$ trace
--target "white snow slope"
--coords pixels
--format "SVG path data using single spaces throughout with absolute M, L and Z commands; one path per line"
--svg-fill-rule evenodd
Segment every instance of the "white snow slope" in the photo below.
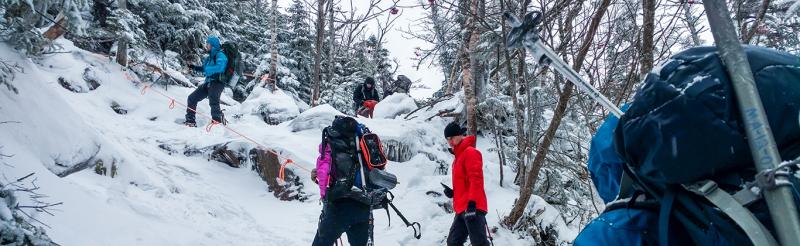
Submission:
M 5 183 L 34 172 L 41 193 L 48 195 L 47 201 L 64 203 L 56 208 L 53 216 L 33 211 L 27 211 L 48 226 L 47 235 L 62 245 L 309 245 L 314 237 L 321 208 L 317 187 L 309 179 L 309 174 L 297 167 L 289 166 L 304 181 L 304 192 L 312 195 L 308 202 L 280 201 L 267 191 L 267 184 L 248 166 L 236 169 L 200 156 L 187 157 L 181 153 L 171 154 L 157 146 L 161 144 L 203 147 L 230 141 L 246 143 L 242 138 L 220 126 L 215 126 L 207 133 L 203 127 L 189 128 L 175 123 L 185 115 L 181 106 L 170 109 L 168 100 L 151 91 L 141 95 L 142 85 L 130 81 L 120 67 L 106 59 L 76 48 L 67 40 L 58 40 L 65 52 L 34 59 L 26 59 L 4 44 L 0 44 L 0 60 L 17 64 L 24 69 L 16 73 L 12 83 L 19 89 L 19 95 L 0 87 L 0 122 L 11 121 L 0 125 L 0 153 L 13 156 L 0 159 L 0 182 Z M 400 183 L 393 191 L 396 205 L 408 219 L 422 224 L 422 239 L 414 239 L 411 232 L 394 213 L 390 227 L 384 211 L 374 211 L 376 245 L 443 245 L 453 217 L 436 204 L 447 198 L 425 195 L 429 190 L 440 192 L 440 182 L 450 184 L 450 175 L 435 174 L 437 164 L 426 155 L 418 154 L 405 163 L 389 163 L 388 170 L 398 176 Z M 222 106 L 230 122 L 228 126 L 290 157 L 300 165 L 312 169 L 321 130 L 320 124 L 311 124 L 294 133 L 289 121 L 272 127 L 238 104 Z M 401 119 L 358 119 L 384 138 L 406 142 L 449 163 L 453 157 L 446 153 L 441 133 L 445 123 L 443 119 L 406 121 Z M 508 213 L 518 190 L 507 178 L 504 189 L 499 186 L 499 173 L 495 153 L 484 151 L 485 180 L 490 210 L 487 217 L 490 227 L 497 227 L 501 216 Z M 82 161 L 96 154 L 108 166 L 115 161 L 119 169 L 116 177 L 98 175 L 90 168 L 61 178 L 54 174 L 69 168 L 69 164 Z M 532 199 L 535 206 L 549 210 L 541 216 L 543 223 L 552 223 L 562 232 L 561 239 L 569 243 L 574 237 L 577 229 L 563 225 L 556 210 L 539 199 Z M 58 82 L 59 77 L 80 85 L 85 68 L 90 68 L 101 86 L 85 93 L 74 93 L 63 88 Z M 496 245 L 534 245 L 530 238 L 501 229 L 494 236 Z M 192 89 L 177 87 L 164 88 L 156 86 L 158 90 L 183 102 Z M 118 115 L 109 107 L 113 101 L 126 109 L 128 114 Z M 207 101 L 201 101 L 197 111 L 209 112 Z M 478 149 L 488 149 L 491 142 L 481 139 Z M 208 122 L 198 117 L 201 126 Z M 226 102 L 236 102 L 231 99 L 222 98 Z

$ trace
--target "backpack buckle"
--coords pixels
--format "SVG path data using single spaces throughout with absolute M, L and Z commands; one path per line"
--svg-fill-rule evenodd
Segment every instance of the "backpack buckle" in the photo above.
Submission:
M 689 185 L 682 185 L 685 189 L 694 193 L 701 196 L 706 196 L 710 194 L 715 191 L 718 187 L 717 183 L 710 180 L 702 180 Z

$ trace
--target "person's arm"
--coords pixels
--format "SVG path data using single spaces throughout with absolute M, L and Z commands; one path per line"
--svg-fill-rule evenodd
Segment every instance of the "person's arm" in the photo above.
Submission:
M 358 107 L 362 106 L 362 104 L 364 100 L 364 96 L 361 89 L 361 86 L 357 86 L 353 94 L 353 99 L 355 103 L 357 106 Z
M 208 62 L 206 65 L 204 73 L 206 77 L 212 76 L 212 75 L 216 74 L 223 73 L 226 67 L 227 63 L 227 57 L 220 50 L 216 56 L 216 58 L 215 62 Z
M 317 178 L 318 184 L 320 191 L 320 196 L 324 198 L 326 194 L 326 189 L 327 189 L 330 176 L 331 164 L 330 151 L 331 153 L 330 147 L 327 145 L 324 146 L 320 145 L 319 148 L 320 155 L 317 159 L 316 167 L 317 171 Z
M 476 202 L 483 199 L 479 197 L 480 195 L 479 190 L 483 190 L 484 186 L 484 182 L 482 164 L 482 156 L 480 152 L 476 150 L 472 149 L 472 151 L 465 151 L 466 165 L 466 172 L 469 183 L 469 187 L 467 196 L 469 201 L 473 201 Z

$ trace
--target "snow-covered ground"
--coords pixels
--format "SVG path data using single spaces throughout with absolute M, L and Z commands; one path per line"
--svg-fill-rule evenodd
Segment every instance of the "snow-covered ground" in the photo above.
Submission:
M 0 44 L 0 59 L 23 67 L 12 82 L 19 90 L 19 95 L 0 87 L 0 122 L 11 121 L 0 125 L 0 154 L 13 156 L 0 159 L 0 171 L 3 184 L 33 172 L 47 201 L 64 203 L 55 209 L 55 216 L 29 211 L 47 226 L 47 234 L 60 245 L 309 245 L 314 236 L 321 207 L 317 188 L 303 169 L 289 166 L 304 182 L 303 191 L 312 197 L 307 201 L 280 201 L 268 192 L 266 183 L 249 167 L 233 168 L 200 155 L 188 156 L 163 150 L 159 145 L 203 147 L 232 141 L 250 144 L 239 136 L 217 125 L 208 132 L 203 127 L 191 128 L 175 123 L 183 119 L 184 111 L 180 106 L 170 109 L 170 101 L 151 90 L 157 90 L 183 103 L 191 88 L 155 86 L 143 95 L 138 79 L 107 59 L 75 48 L 69 41 L 59 40 L 66 52 L 33 59 L 24 58 L 4 44 Z M 453 216 L 437 205 L 448 200 L 426 193 L 441 190 L 440 182 L 450 184 L 450 176 L 437 173 L 438 164 L 434 159 L 450 163 L 453 157 L 447 153 L 441 132 L 446 122 L 439 117 L 427 122 L 424 116 L 408 120 L 398 119 L 358 119 L 383 138 L 399 141 L 411 146 L 415 154 L 406 162 L 389 164 L 388 170 L 398 176 L 400 183 L 393 191 L 396 196 L 394 202 L 407 218 L 422 224 L 422 239 L 415 240 L 411 232 L 393 212 L 391 227 L 384 211 L 375 210 L 375 237 L 378 245 L 443 245 Z M 275 125 L 263 123 L 258 106 L 247 100 L 243 106 L 228 98 L 223 98 L 223 108 L 231 128 L 293 159 L 297 164 L 309 169 L 313 167 L 322 126 L 311 121 L 333 117 L 332 107 L 323 105 L 296 115 L 303 108 L 285 103 L 292 98 L 281 93 L 272 98 L 261 91 L 251 99 L 281 102 L 280 109 L 289 113 L 294 120 Z M 512 172 L 507 167 L 504 188 L 499 187 L 499 170 L 496 153 L 484 151 L 484 172 L 490 212 L 487 216 L 490 227 L 499 227 L 498 222 L 510 209 L 518 191 L 508 178 Z M 570 241 L 577 232 L 555 218 L 559 213 L 540 199 L 532 199 L 536 208 L 546 208 L 540 219 L 557 227 L 563 241 Z M 529 238 L 501 229 L 493 235 L 495 245 L 533 245 Z M 82 88 L 86 72 L 101 84 L 95 89 L 76 93 L 63 88 L 59 81 Z M 105 166 L 115 165 L 119 168 L 115 177 L 99 175 L 93 171 L 96 160 L 102 160 Z M 480 139 L 477 148 L 484 150 L 491 148 L 491 140 Z M 88 160 L 91 167 L 76 172 L 75 164 Z M 208 101 L 201 101 L 197 111 L 209 112 Z M 127 114 L 119 114 L 112 109 L 112 103 L 125 110 Z M 397 104 L 414 101 L 397 98 Z M 392 112 L 404 107 L 393 104 Z M 201 126 L 208 122 L 198 117 Z

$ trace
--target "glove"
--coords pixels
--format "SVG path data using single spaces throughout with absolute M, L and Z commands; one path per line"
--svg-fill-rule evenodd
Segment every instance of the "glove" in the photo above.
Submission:
M 452 199 L 454 194 L 452 189 L 446 185 L 442 183 L 440 183 L 444 188 L 443 192 L 445 196 Z
M 473 201 L 469 201 L 467 210 L 465 211 L 463 215 L 466 220 L 469 221 L 473 221 L 475 220 L 477 216 L 476 203 Z
M 311 170 L 311 178 L 313 182 L 318 184 L 317 175 L 317 169 L 315 168 Z

